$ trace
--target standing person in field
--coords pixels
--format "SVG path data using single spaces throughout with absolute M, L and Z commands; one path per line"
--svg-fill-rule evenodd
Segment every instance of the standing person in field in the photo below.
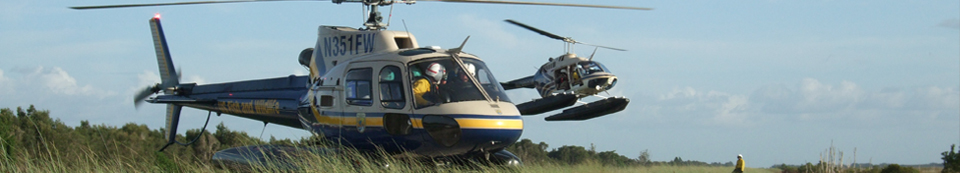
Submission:
M 738 155 L 737 158 L 738 159 L 736 163 L 735 170 L 734 168 L 733 173 L 743 173 L 744 167 L 745 169 L 744 160 L 742 159 L 742 155 Z

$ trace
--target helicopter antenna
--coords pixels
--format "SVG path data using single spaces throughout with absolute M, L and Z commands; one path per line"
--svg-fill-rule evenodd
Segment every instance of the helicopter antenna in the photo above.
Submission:
M 368 18 L 367 14 L 368 16 L 367 11 L 367 7 L 368 6 L 364 5 L 362 7 L 361 5 L 361 10 L 362 16 L 361 21 L 363 21 L 367 19 Z
M 594 56 L 597 51 L 597 49 L 600 47 L 595 47 L 594 51 L 593 52 L 590 56 L 588 60 L 588 61 L 592 61 L 592 60 Z
M 406 23 L 405 25 L 405 20 L 402 19 L 402 22 L 406 33 L 409 34 L 411 33 L 409 32 Z

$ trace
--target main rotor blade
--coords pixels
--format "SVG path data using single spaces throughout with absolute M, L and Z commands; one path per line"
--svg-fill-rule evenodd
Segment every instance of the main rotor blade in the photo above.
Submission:
M 567 41 L 569 38 L 564 37 L 557 35 L 538 29 L 521 23 L 509 19 L 504 21 L 522 27 L 540 34 L 548 37 L 560 40 Z
M 183 2 L 161 3 L 136 4 L 107 5 L 95 6 L 82 6 L 71 7 L 69 8 L 79 10 L 90 9 L 118 8 L 138 7 L 157 6 L 185 5 L 204 4 L 232 3 L 249 2 L 279 1 L 307 1 L 305 0 L 227 0 L 223 1 L 199 1 Z
M 578 4 L 555 3 L 535 2 L 506 1 L 491 0 L 416 0 L 419 1 L 429 1 L 450 2 L 473 3 L 481 3 L 502 4 L 506 4 L 529 5 L 535 5 L 558 6 L 581 7 L 598 8 L 620 9 L 635 10 L 652 10 L 652 8 L 635 7 L 619 6 L 594 5 Z
M 577 41 L 575 41 L 575 43 L 580 44 L 592 46 L 602 48 L 614 50 L 621 51 L 626 51 L 628 50 L 616 48 L 604 46 L 599 45 L 589 44 Z

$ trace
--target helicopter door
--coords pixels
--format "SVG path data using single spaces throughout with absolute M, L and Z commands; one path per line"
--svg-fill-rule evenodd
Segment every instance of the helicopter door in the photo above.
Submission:
M 342 86 L 334 85 L 333 81 L 325 82 L 327 81 L 319 81 L 315 87 L 311 90 L 315 91 L 313 102 L 313 106 L 319 114 L 314 114 L 314 123 L 319 123 L 323 125 L 321 130 L 324 136 L 334 137 L 340 135 L 339 130 L 341 128 L 330 129 L 325 127 L 339 127 L 342 123 L 338 120 L 332 123 L 331 118 L 334 117 L 339 117 L 342 112 L 341 105 L 343 104 L 337 102 L 338 99 L 343 97 L 339 94 L 342 89 Z
M 343 130 L 350 131 L 355 131 L 361 133 L 365 132 L 367 125 L 367 113 L 373 111 L 372 107 L 374 95 L 373 90 L 373 68 L 369 66 L 358 66 L 351 64 L 351 68 L 347 71 L 345 80 L 343 84 L 344 88 L 344 98 L 345 102 L 344 107 L 344 115 L 342 123 Z M 356 128 L 349 128 L 352 126 Z
M 379 100 L 380 111 L 384 113 L 382 121 L 383 127 L 389 135 L 407 135 L 412 131 L 413 125 L 410 115 L 411 105 L 408 105 L 406 98 L 404 83 L 405 79 L 400 63 L 391 63 L 380 68 L 378 74 L 378 81 L 375 93 L 379 93 Z

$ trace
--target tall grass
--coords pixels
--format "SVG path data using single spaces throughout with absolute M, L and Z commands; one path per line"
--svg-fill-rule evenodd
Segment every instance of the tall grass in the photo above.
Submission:
M 625 166 L 621 167 L 615 166 L 606 166 L 596 162 L 588 162 L 583 164 L 577 165 L 540 164 L 531 164 L 525 165 L 520 169 L 522 172 L 541 173 L 579 173 L 583 172 L 600 173 L 728 173 L 733 171 L 734 167 L 701 166 L 681 166 L 665 165 L 643 166 Z M 780 169 L 750 168 L 746 168 L 745 172 L 772 173 L 779 173 Z
M 133 151 L 116 145 L 109 147 L 117 152 L 99 152 L 91 147 L 101 145 L 97 143 L 63 146 L 65 141 L 51 141 L 40 134 L 40 145 L 34 145 L 36 152 L 9 151 L 7 140 L 0 140 L 0 172 L 352 172 L 504 172 L 536 172 L 551 173 L 574 172 L 721 172 L 730 172 L 733 167 L 683 166 L 627 166 L 623 167 L 609 166 L 593 161 L 575 165 L 565 165 L 553 163 L 535 164 L 528 164 L 521 167 L 506 167 L 466 161 L 462 163 L 454 164 L 408 155 L 394 155 L 383 152 L 369 153 L 361 152 L 344 147 L 336 147 L 330 144 L 320 144 L 308 146 L 293 146 L 294 150 L 279 156 L 268 158 L 266 162 L 250 164 L 244 166 L 226 165 L 202 159 L 177 157 L 161 152 L 146 153 Z M 69 147 L 78 152 L 61 153 L 56 147 Z M 779 172 L 775 169 L 747 169 L 751 172 Z M 327 152 L 316 148 L 342 148 L 334 152 Z M 263 145 L 260 143 L 250 143 L 249 145 Z
M 371 154 L 358 152 L 354 150 L 344 149 L 335 153 L 319 154 L 314 149 L 310 151 L 308 147 L 298 147 L 295 151 L 279 157 L 272 157 L 264 164 L 253 164 L 245 166 L 222 165 L 215 163 L 194 162 L 188 159 L 166 158 L 163 153 L 156 153 L 152 156 L 140 156 L 144 157 L 157 157 L 156 162 L 139 162 L 129 157 L 104 157 L 102 153 L 94 153 L 87 149 L 85 155 L 69 156 L 62 156 L 55 153 L 36 155 L 29 155 L 19 158 L 0 156 L 0 172 L 351 172 L 502 172 L 523 172 L 546 173 L 581 172 L 674 172 L 678 173 L 689 172 L 693 173 L 718 172 L 726 173 L 732 171 L 733 167 L 685 166 L 630 166 L 626 167 L 606 166 L 596 162 L 589 162 L 577 165 L 565 165 L 549 163 L 543 164 L 528 164 L 518 168 L 495 166 L 469 162 L 463 165 L 439 165 L 435 162 L 407 155 L 394 156 L 382 153 Z M 776 169 L 762 169 L 748 168 L 748 172 L 780 172 Z

